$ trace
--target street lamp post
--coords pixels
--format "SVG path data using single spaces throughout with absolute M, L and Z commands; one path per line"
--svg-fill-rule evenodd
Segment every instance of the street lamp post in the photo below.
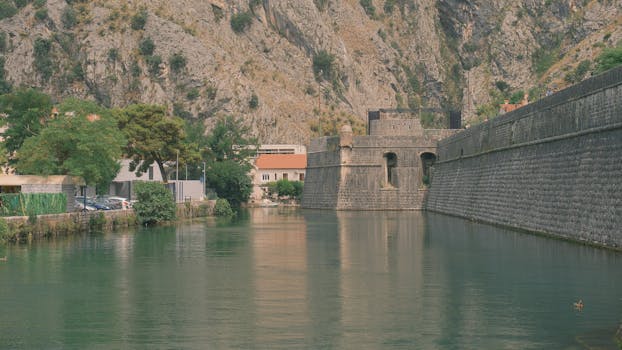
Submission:
M 321 80 L 323 72 L 323 70 L 319 70 L 318 89 L 318 129 L 319 137 L 322 137 L 321 115 Z

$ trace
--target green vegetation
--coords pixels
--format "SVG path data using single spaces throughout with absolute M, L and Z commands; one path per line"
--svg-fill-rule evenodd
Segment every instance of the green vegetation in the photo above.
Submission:
M 360 0 L 359 2 L 360 4 L 363 8 L 365 12 L 370 18 L 374 19 L 376 16 L 376 10 L 373 4 L 372 0 Z
M 618 45 L 617 47 L 613 48 L 608 48 L 604 49 L 602 53 L 597 57 L 596 62 L 596 73 L 601 73 L 616 67 L 622 65 L 622 45 Z
M 204 145 L 198 145 L 203 151 L 202 158 L 207 164 L 206 178 L 208 186 L 214 189 L 219 198 L 224 198 L 234 207 L 238 207 L 242 203 L 247 201 L 252 191 L 252 183 L 249 172 L 252 167 L 250 160 L 255 154 L 257 147 L 257 139 L 248 136 L 251 130 L 242 124 L 242 120 L 230 116 L 226 116 L 219 119 L 210 134 L 206 137 Z
M 226 199 L 232 206 L 237 207 L 248 200 L 252 191 L 252 181 L 248 174 L 250 170 L 250 166 L 245 164 L 241 164 L 233 160 L 227 160 L 216 161 L 212 162 L 206 172 L 206 177 L 208 185 L 217 193 L 218 197 Z
M 142 74 L 142 70 L 138 62 L 137 61 L 133 61 L 131 65 L 130 70 L 132 77 L 136 78 L 140 76 Z
M 567 74 L 564 78 L 566 82 L 571 83 L 577 83 L 582 81 L 589 70 L 590 70 L 591 66 L 591 62 L 589 60 L 585 60 L 581 62 L 580 62 L 578 66 L 572 71 Z
M 349 124 L 352 128 L 354 135 L 366 135 L 366 124 L 358 117 L 341 112 L 340 114 L 328 116 L 323 114 L 319 118 L 319 120 L 312 120 L 308 122 L 310 130 L 316 135 L 325 136 L 337 135 L 341 127 L 346 124 Z
M 35 68 L 39 73 L 44 81 L 48 81 L 51 77 L 54 69 L 54 65 L 52 59 L 50 58 L 52 46 L 52 41 L 49 39 L 45 39 L 40 37 L 36 37 L 34 44 L 34 64 Z
M 509 102 L 511 104 L 516 104 L 520 103 L 523 99 L 525 94 L 523 90 L 518 90 L 510 95 Z
M 139 49 L 140 53 L 144 56 L 149 56 L 153 55 L 155 49 L 155 45 L 153 41 L 150 37 L 146 37 L 148 38 L 145 38 L 139 42 Z
M 95 185 L 102 190 L 107 189 L 110 182 L 114 179 L 120 168 L 118 161 L 122 154 L 123 137 L 109 111 L 93 102 L 73 98 L 69 98 L 59 105 L 59 116 L 47 123 L 40 133 L 26 139 L 17 153 L 18 158 L 15 168 L 20 174 L 45 175 L 70 175 L 83 177 L 87 185 Z
M 278 197 L 289 197 L 297 199 L 301 198 L 303 191 L 304 183 L 300 181 L 290 181 L 286 179 L 282 179 L 275 182 L 271 182 L 267 184 L 270 194 L 277 194 Z
M 22 146 L 25 140 L 30 137 L 40 134 L 43 127 L 41 120 L 46 120 L 49 116 L 52 109 L 52 102 L 49 96 L 34 89 L 19 89 L 13 93 L 0 95 L 0 114 L 7 114 L 3 121 L 10 126 L 3 134 L 4 140 L 4 145 L 9 156 L 13 156 Z M 15 164 L 12 158 L 8 163 L 11 165 Z
M 131 159 L 130 166 L 130 171 L 135 171 L 137 176 L 147 171 L 154 162 L 158 165 L 164 182 L 168 182 L 168 178 L 164 163 L 170 161 L 176 161 L 179 156 L 180 165 L 184 165 L 188 162 L 196 159 L 198 155 L 192 152 L 185 142 L 184 122 L 180 118 L 167 116 L 166 106 L 136 104 L 114 111 L 119 127 L 126 137 L 127 141 L 124 151 L 125 155 Z
M 507 91 L 510 87 L 510 85 L 506 82 L 502 80 L 501 81 L 497 81 L 496 80 L 495 85 L 499 91 L 503 92 Z
M 88 226 L 90 231 L 98 230 L 102 230 L 106 223 L 106 218 L 104 214 L 105 213 L 99 212 L 89 216 L 89 222 Z
M 254 13 L 256 11 L 257 7 L 261 5 L 262 1 L 263 0 L 249 0 L 249 7 L 251 11 L 252 12 Z
M 158 77 L 160 73 L 160 65 L 162 64 L 162 60 L 161 56 L 157 55 L 153 56 L 147 56 L 146 59 L 146 65 L 147 63 L 149 73 L 154 77 Z
M 314 3 L 316 7 L 319 11 L 324 11 L 327 9 L 329 2 L 329 0 L 313 0 Z
M 212 8 L 212 12 L 214 16 L 216 22 L 219 23 L 224 17 L 224 13 L 223 9 L 217 6 L 213 5 L 210 7 Z
M 184 56 L 182 52 L 177 52 L 172 55 L 169 59 L 169 64 L 170 68 L 174 73 L 178 73 L 182 71 L 186 67 L 187 61 L 186 57 Z
M 240 12 L 232 15 L 230 22 L 232 30 L 236 33 L 242 33 L 246 31 L 250 27 L 252 23 L 253 17 L 251 12 Z
M 148 13 L 146 9 L 142 9 L 134 15 L 131 19 L 131 28 L 134 30 L 140 30 L 144 29 L 145 26 L 147 21 L 148 15 Z
M 322 50 L 313 56 L 313 70 L 317 79 L 323 78 L 327 80 L 331 79 L 335 73 L 335 56 L 329 53 L 325 50 Z
M 467 42 L 463 44 L 463 50 L 467 53 L 472 53 L 476 52 L 479 48 L 477 44 L 472 42 Z
M 383 7 L 383 11 L 387 14 L 392 14 L 394 10 L 394 8 L 396 4 L 396 0 L 386 0 Z
M 26 6 L 31 0 L 13 0 L 14 3 L 17 8 L 22 8 Z
M 117 48 L 112 48 L 108 50 L 108 61 L 113 62 L 115 62 L 119 60 L 119 52 Z
M 556 52 L 552 51 L 542 48 L 538 48 L 532 55 L 532 65 L 535 72 L 540 76 L 546 72 L 556 61 Z
M 0 56 L 0 94 L 5 94 L 11 92 L 12 88 L 12 86 L 7 80 L 6 82 L 5 67 L 5 58 L 2 56 Z
M 8 238 L 9 232 L 9 228 L 7 222 L 4 218 L 0 218 L 0 242 L 6 242 L 11 240 L 9 236 Z
M 0 196 L 0 216 L 26 216 L 46 214 L 56 214 L 66 212 L 67 208 L 67 199 L 65 193 L 2 193 Z
M 258 96 L 254 93 L 253 92 L 249 101 L 249 107 L 254 110 L 255 109 L 257 109 L 259 105 L 259 100 Z
M 14 5 L 8 1 L 0 1 L 0 20 L 7 18 L 13 17 L 17 12 L 17 8 Z
M 215 204 L 214 211 L 214 215 L 220 217 L 230 217 L 234 215 L 235 214 L 231 206 L 227 200 L 227 199 L 222 198 L 218 198 Z
M 7 37 L 7 36 L 6 32 L 2 31 L 0 31 L 0 52 L 6 52 L 8 48 Z
M 192 88 L 187 92 L 186 97 L 187 99 L 192 101 L 197 99 L 200 95 L 200 92 L 198 88 Z
M 48 19 L 48 12 L 47 8 L 41 8 L 35 11 L 35 18 L 39 21 L 43 21 L 47 19 Z
M 152 182 L 136 182 L 134 189 L 137 201 L 133 207 L 139 222 L 144 225 L 150 225 L 173 220 L 176 216 L 176 207 L 172 193 L 162 183 Z
M 69 30 L 76 26 L 78 22 L 78 20 L 77 13 L 72 6 L 66 6 L 61 15 L 61 23 L 63 24 L 63 28 Z
M 378 36 L 384 41 L 386 41 L 387 37 L 387 36 L 386 32 L 381 29 L 383 28 L 379 28 L 377 32 Z

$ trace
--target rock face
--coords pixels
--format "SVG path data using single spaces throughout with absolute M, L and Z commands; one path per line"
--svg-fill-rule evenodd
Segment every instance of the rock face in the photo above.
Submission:
M 172 112 L 187 118 L 201 118 L 209 125 L 215 116 L 226 114 L 242 115 L 262 142 L 307 143 L 319 115 L 364 119 L 367 109 L 428 107 L 461 110 L 465 120 L 482 118 L 483 105 L 493 109 L 500 95 L 525 90 L 537 95 L 550 88 L 560 88 L 583 77 L 567 78 L 582 60 L 593 61 L 605 46 L 613 46 L 622 39 L 622 5 L 616 0 L 575 1 L 571 0 L 375 0 L 370 2 L 351 0 L 207 0 L 79 0 L 33 0 L 15 10 L 15 14 L 0 13 L 0 50 L 4 58 L 4 79 L 14 86 L 37 86 L 59 99 L 70 95 L 94 99 L 111 107 L 136 102 L 167 104 Z M 434 127 L 445 123 L 443 116 L 436 115 L 427 121 Z

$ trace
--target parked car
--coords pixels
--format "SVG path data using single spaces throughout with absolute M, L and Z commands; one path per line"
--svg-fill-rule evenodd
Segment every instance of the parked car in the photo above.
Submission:
M 93 199 L 89 198 L 86 198 L 86 201 L 85 201 L 84 197 L 80 196 L 76 196 L 76 201 L 83 204 L 86 202 L 86 203 L 87 206 L 93 207 L 97 210 L 111 210 L 111 207 L 106 203 L 101 201 L 97 201 Z
M 103 196 L 102 198 L 104 199 L 109 206 L 113 209 L 127 209 L 131 208 L 131 204 L 129 200 L 126 198 L 115 196 Z
M 74 207 L 76 211 L 93 211 L 97 210 L 96 208 L 87 204 L 85 207 L 83 200 L 82 202 L 81 202 L 77 200 L 76 199 Z

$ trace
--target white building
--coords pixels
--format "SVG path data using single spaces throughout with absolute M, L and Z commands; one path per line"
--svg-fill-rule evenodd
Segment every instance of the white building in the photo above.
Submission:
M 257 200 L 261 199 L 265 192 L 263 189 L 269 182 L 275 182 L 279 180 L 284 179 L 291 181 L 304 181 L 306 172 L 307 158 L 307 154 L 259 154 L 255 161 L 255 166 L 253 174 L 253 190 L 252 199 Z
M 133 198 L 133 182 L 138 181 L 151 181 L 162 182 L 163 178 L 159 168 L 155 162 L 150 166 L 146 172 L 138 176 L 134 172 L 129 170 L 130 159 L 125 159 L 120 161 L 121 165 L 121 169 L 111 184 L 109 192 L 110 194 L 131 199 Z M 204 200 L 204 187 L 202 182 L 198 180 L 169 180 L 168 185 L 174 195 L 176 202 L 180 202 L 200 200 Z

